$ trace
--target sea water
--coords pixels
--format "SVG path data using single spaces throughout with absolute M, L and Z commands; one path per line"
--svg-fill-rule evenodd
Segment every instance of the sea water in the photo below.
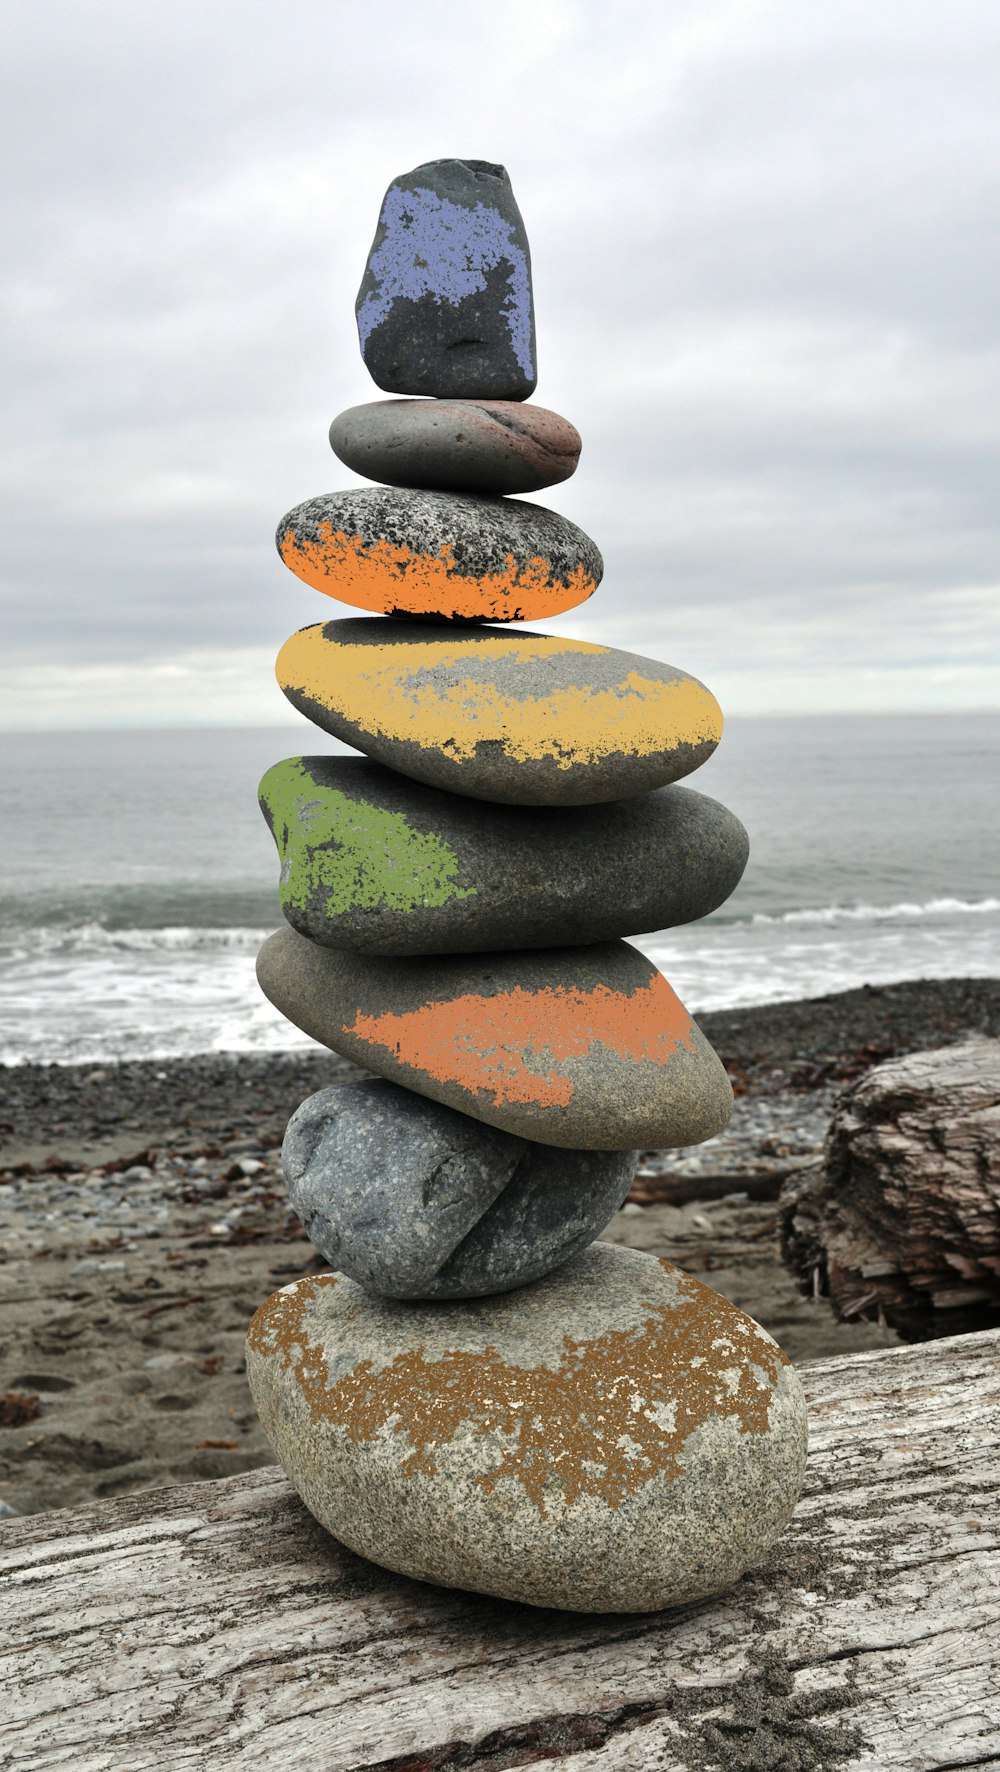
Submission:
M 345 750 L 303 723 L 302 727 L 0 735 L 0 1059 L 75 1062 L 313 1046 L 265 1001 L 254 980 L 254 955 L 267 933 L 279 926 L 276 850 L 256 803 L 256 783 L 270 764 L 295 753 Z M 686 785 L 723 800 L 751 833 L 751 857 L 744 879 L 726 906 L 698 924 L 636 937 L 693 1012 L 816 996 L 869 982 L 1000 974 L 1000 717 L 976 715 L 732 718 L 718 752 Z

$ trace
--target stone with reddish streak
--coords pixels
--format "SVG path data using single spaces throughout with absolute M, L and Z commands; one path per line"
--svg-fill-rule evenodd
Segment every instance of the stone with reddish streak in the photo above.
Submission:
M 580 435 L 566 419 L 546 408 L 516 401 L 418 400 L 372 401 L 341 412 L 330 425 L 330 445 L 340 460 L 359 475 L 394 486 L 506 495 L 535 492 L 568 479 L 576 469 L 581 449 Z

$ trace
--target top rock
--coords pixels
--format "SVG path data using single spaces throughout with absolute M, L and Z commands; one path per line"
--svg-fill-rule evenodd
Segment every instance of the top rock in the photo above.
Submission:
M 394 180 L 386 194 L 356 304 L 361 355 L 376 384 L 387 392 L 447 398 L 523 400 L 533 392 L 537 380 L 530 258 L 526 234 L 505 168 L 481 160 L 431 161 Z

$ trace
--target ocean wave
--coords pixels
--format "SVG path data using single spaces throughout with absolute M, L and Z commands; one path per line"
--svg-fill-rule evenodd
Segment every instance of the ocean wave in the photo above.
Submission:
M 938 916 L 961 915 L 979 915 L 1000 911 L 1000 898 L 992 897 L 972 901 L 949 897 L 939 897 L 922 902 L 901 901 L 890 905 L 835 905 L 806 909 L 796 909 L 780 913 L 756 912 L 749 920 L 752 925 L 832 925 L 843 923 L 915 920 Z
M 42 925 L 27 931 L 24 927 L 0 929 L 0 946 L 28 949 L 37 954 L 129 951 L 152 952 L 188 952 L 197 950 L 255 952 L 274 928 L 175 926 L 110 929 L 97 922 L 72 926 Z
M 112 932 L 97 926 L 80 946 L 54 945 L 40 953 L 28 944 L 0 953 L 0 1060 L 70 1063 L 118 1058 L 163 1058 L 218 1051 L 311 1050 L 316 1044 L 283 1018 L 261 993 L 254 976 L 255 951 L 266 931 L 238 925 L 228 930 L 189 928 Z M 902 979 L 995 976 L 998 970 L 995 920 L 941 918 L 936 921 L 845 921 L 840 927 L 739 924 L 713 928 L 707 923 L 684 926 L 635 943 L 660 967 L 691 1013 L 815 997 L 868 984 L 888 984 Z

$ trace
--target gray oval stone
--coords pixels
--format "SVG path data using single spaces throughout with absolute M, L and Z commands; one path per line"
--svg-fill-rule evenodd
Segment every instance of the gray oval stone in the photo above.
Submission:
M 524 225 L 504 166 L 477 160 L 443 159 L 421 165 L 395 179 L 386 192 L 355 307 L 362 358 L 377 385 L 389 393 L 522 400 L 534 391 L 537 375 L 530 255 Z
M 379 1565 L 425 1581 L 578 1612 L 648 1612 L 715 1594 L 762 1560 L 792 1514 L 805 1472 L 806 1412 L 800 1381 L 781 1349 L 752 1319 L 696 1279 L 647 1254 L 600 1243 L 519 1292 L 469 1303 L 411 1305 L 372 1298 L 345 1277 L 326 1275 L 303 1279 L 273 1295 L 254 1315 L 247 1337 L 247 1377 L 261 1422 L 291 1482 L 318 1521 L 352 1550 Z
M 345 410 L 330 424 L 330 444 L 337 457 L 357 474 L 395 486 L 506 495 L 538 491 L 568 479 L 576 469 L 581 449 L 580 435 L 568 421 L 548 409 L 531 404 L 507 401 L 410 400 L 374 401 Z
M 321 1090 L 304 1101 L 290 1119 L 282 1148 L 282 1168 L 290 1200 L 310 1239 L 334 1267 L 374 1294 L 394 1298 L 460 1298 L 503 1292 L 537 1279 L 587 1246 L 603 1230 L 628 1195 L 638 1153 L 566 1151 L 514 1138 L 385 1080 L 373 1079 Z
M 284 916 L 295 930 L 321 944 L 380 954 L 421 954 L 577 945 L 674 926 L 704 917 L 727 899 L 742 875 L 748 852 L 747 832 L 733 814 L 713 799 L 680 786 L 594 807 L 539 809 L 475 803 L 419 784 L 366 759 L 312 756 L 286 759 L 268 770 L 259 787 L 260 805 L 275 839 L 281 864 L 279 893 Z
M 309 585 L 346 603 L 385 614 L 479 621 L 515 621 L 540 619 L 578 605 L 594 592 L 604 571 L 601 555 L 592 540 L 570 520 L 540 505 L 470 494 L 373 487 L 324 495 L 301 503 L 282 518 L 275 538 L 283 562 Z
M 387 959 L 321 947 L 286 927 L 267 939 L 258 955 L 257 978 L 273 1005 L 304 1032 L 377 1074 L 519 1137 L 575 1150 L 661 1149 L 703 1142 L 725 1128 L 732 1110 L 732 1089 L 721 1062 L 653 963 L 623 942 L 501 953 Z
M 275 661 L 279 685 L 293 705 L 316 725 L 398 772 L 459 795 L 507 804 L 573 807 L 621 799 L 680 780 L 706 762 L 721 738 L 723 713 L 707 687 L 675 666 L 588 642 L 510 628 L 355 619 L 316 624 L 291 635 Z

